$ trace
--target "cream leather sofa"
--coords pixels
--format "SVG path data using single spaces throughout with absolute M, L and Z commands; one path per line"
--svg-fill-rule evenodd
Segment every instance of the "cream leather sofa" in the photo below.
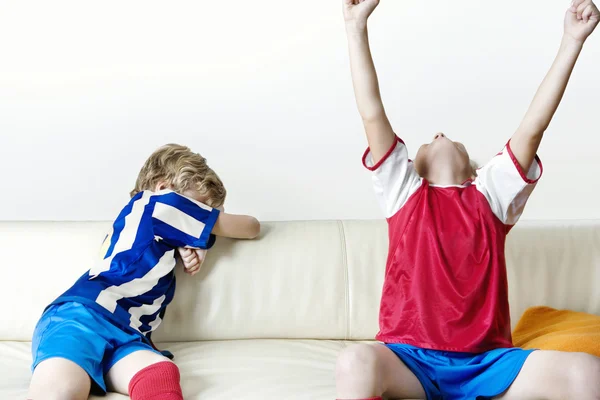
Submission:
M 185 398 L 219 400 L 246 399 L 276 399 L 331 400 L 335 398 L 334 369 L 337 354 L 355 341 L 372 340 L 377 331 L 378 309 L 387 249 L 387 229 L 384 221 L 264 222 L 261 238 L 255 241 L 219 240 L 199 274 L 192 278 L 180 272 L 176 295 L 155 337 L 160 347 L 172 351 L 181 370 Z M 0 400 L 25 399 L 30 376 L 30 339 L 34 326 L 44 307 L 89 268 L 109 223 L 2 222 L 0 226 L 0 266 L 2 273 L 0 328 Z M 546 305 L 600 314 L 600 222 L 523 222 L 509 234 L 507 256 L 513 325 L 527 306 Z M 127 399 L 124 395 L 110 394 L 106 400 Z

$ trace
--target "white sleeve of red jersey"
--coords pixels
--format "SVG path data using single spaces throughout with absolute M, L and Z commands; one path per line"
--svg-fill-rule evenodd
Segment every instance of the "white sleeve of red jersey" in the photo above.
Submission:
M 522 214 L 527 201 L 543 172 L 541 160 L 536 156 L 528 172 L 523 170 L 510 149 L 510 143 L 504 149 L 482 168 L 478 170 L 475 184 L 478 190 L 486 197 L 494 213 L 504 224 L 513 226 L 517 222 Z
M 413 193 L 421 186 L 422 181 L 415 168 L 413 163 L 408 157 L 408 153 L 405 144 L 401 139 L 397 139 L 390 149 L 378 163 L 374 165 L 370 149 L 367 149 L 363 157 L 363 165 L 373 173 L 372 177 L 375 192 L 381 207 L 385 214 L 386 218 L 390 218 L 396 214 L 402 207 Z

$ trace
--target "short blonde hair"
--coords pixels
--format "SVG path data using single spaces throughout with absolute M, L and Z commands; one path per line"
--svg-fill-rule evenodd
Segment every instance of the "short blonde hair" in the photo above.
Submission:
M 196 190 L 202 197 L 206 197 L 206 204 L 214 208 L 223 206 L 226 195 L 226 190 L 220 178 L 206 163 L 206 159 L 197 153 L 193 153 L 188 147 L 176 144 L 168 144 L 156 150 L 146 161 L 139 174 L 134 188 L 130 193 L 131 197 L 144 190 L 154 190 L 158 184 L 163 182 L 175 192 L 182 193 L 188 190 Z

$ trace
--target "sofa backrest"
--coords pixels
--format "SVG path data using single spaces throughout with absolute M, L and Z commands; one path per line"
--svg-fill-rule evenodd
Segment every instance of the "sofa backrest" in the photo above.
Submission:
M 387 253 L 387 229 L 385 221 L 314 221 L 264 223 L 260 239 L 252 241 L 219 240 L 209 254 L 201 272 L 193 277 L 185 276 L 179 267 L 176 294 L 163 323 L 155 334 L 156 342 L 258 338 L 373 339 L 378 329 L 378 310 Z M 0 227 L 0 268 L 3 280 L 0 302 L 5 307 L 0 315 L 0 340 L 30 340 L 36 322 L 45 306 L 64 291 L 91 266 L 110 223 L 98 222 L 1 222 Z M 542 305 L 600 314 L 600 222 L 523 222 L 510 233 L 507 245 L 507 260 L 513 325 L 528 306 Z

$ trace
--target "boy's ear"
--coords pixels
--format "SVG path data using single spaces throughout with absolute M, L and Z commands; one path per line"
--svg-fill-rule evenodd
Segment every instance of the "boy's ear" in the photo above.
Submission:
M 165 182 L 158 182 L 155 188 L 155 192 L 156 192 L 163 190 L 168 189 L 171 187 Z
M 475 178 L 477 177 L 477 171 L 479 168 L 479 164 L 475 161 L 471 159 L 470 161 L 470 165 L 472 170 L 472 177 Z

